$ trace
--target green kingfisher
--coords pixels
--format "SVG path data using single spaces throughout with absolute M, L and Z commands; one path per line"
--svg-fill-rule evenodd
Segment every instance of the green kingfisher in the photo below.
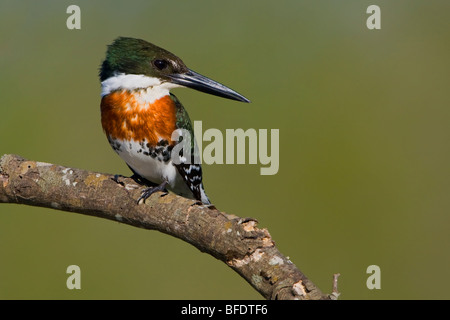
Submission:
M 178 99 L 169 91 L 173 88 L 185 87 L 226 98 L 244 102 L 250 102 L 247 98 L 225 86 L 187 68 L 181 59 L 166 50 L 144 40 L 126 37 L 119 37 L 108 46 L 105 59 L 101 65 L 99 75 L 101 83 L 101 120 L 103 129 L 113 149 L 126 163 L 138 180 L 146 183 L 148 187 L 144 189 L 138 201 L 145 201 L 153 192 L 170 190 L 179 195 L 200 201 L 205 204 L 211 203 L 205 192 L 202 180 L 202 171 L 200 163 L 195 163 L 188 154 L 192 156 L 198 153 L 191 122 L 188 114 Z M 183 154 L 183 148 L 175 162 L 173 155 L 178 152 L 176 147 L 188 134 L 191 136 L 184 141 L 192 141 L 189 146 L 191 152 Z

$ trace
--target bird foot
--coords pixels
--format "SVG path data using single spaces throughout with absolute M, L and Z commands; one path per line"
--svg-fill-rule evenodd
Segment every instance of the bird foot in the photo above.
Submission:
M 167 181 L 163 181 L 160 185 L 149 187 L 144 189 L 141 193 L 141 195 L 137 201 L 137 204 L 139 204 L 142 199 L 145 204 L 145 200 L 150 197 L 153 193 L 160 191 L 164 193 L 162 196 L 164 196 L 168 194 L 168 192 L 166 188 L 166 186 L 168 183 Z
M 117 174 L 115 174 L 113 178 L 110 179 L 112 180 L 118 184 L 119 184 L 123 186 L 124 186 L 124 182 L 123 181 L 119 181 L 119 178 L 124 178 L 124 176 Z

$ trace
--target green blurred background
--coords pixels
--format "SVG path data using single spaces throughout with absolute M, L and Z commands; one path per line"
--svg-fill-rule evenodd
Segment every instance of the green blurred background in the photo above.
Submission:
M 450 40 L 449 1 L 179 1 L 0 1 L 0 154 L 13 153 L 31 159 L 102 172 L 130 175 L 128 168 L 112 150 L 102 132 L 99 113 L 100 89 L 97 73 L 107 45 L 119 35 L 146 39 L 179 55 L 189 67 L 229 86 L 251 99 L 251 104 L 238 103 L 186 89 L 173 90 L 189 111 L 192 120 L 203 120 L 203 128 L 280 129 L 280 169 L 276 176 L 260 176 L 260 165 L 204 165 L 206 191 L 218 208 L 229 213 L 257 218 L 261 227 L 267 227 L 279 247 L 323 292 L 331 292 L 332 273 L 340 272 L 339 286 L 342 299 L 448 299 L 450 260 L 450 87 Z M 0 299 L 261 299 L 260 295 L 226 265 L 179 240 L 158 232 L 144 230 L 101 219 L 47 209 L 15 205 L 0 204 Z M 371 3 L 381 6 L 381 30 L 368 30 L 366 9 Z M 71 3 L 81 7 L 81 30 L 66 29 L 67 8 Z M 68 290 L 66 269 L 71 263 L 81 267 L 81 290 Z M 381 267 L 381 290 L 368 290 L 366 268 L 373 264 Z

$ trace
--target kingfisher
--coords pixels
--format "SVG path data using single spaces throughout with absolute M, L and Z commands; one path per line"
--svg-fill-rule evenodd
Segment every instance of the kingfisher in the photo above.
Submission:
M 101 121 L 103 129 L 112 148 L 127 164 L 136 179 L 148 186 L 143 191 L 137 202 L 144 201 L 154 193 L 160 191 L 167 193 L 167 189 L 181 196 L 199 201 L 205 204 L 211 204 L 203 186 L 201 165 L 192 161 L 198 153 L 191 121 L 185 108 L 170 90 L 179 87 L 186 87 L 225 98 L 248 103 L 248 99 L 235 91 L 188 68 L 180 58 L 168 51 L 144 40 L 127 37 L 119 37 L 108 46 L 105 59 L 101 65 L 99 74 L 101 85 Z

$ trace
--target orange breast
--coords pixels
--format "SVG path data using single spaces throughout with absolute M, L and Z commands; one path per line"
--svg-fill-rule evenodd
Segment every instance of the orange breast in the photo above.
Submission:
M 151 145 L 156 145 L 161 138 L 171 142 L 171 136 L 176 127 L 176 106 L 168 94 L 152 103 L 144 102 L 136 93 L 125 90 L 110 93 L 102 98 L 101 103 L 101 121 L 105 133 L 114 139 L 143 141 L 144 139 Z

